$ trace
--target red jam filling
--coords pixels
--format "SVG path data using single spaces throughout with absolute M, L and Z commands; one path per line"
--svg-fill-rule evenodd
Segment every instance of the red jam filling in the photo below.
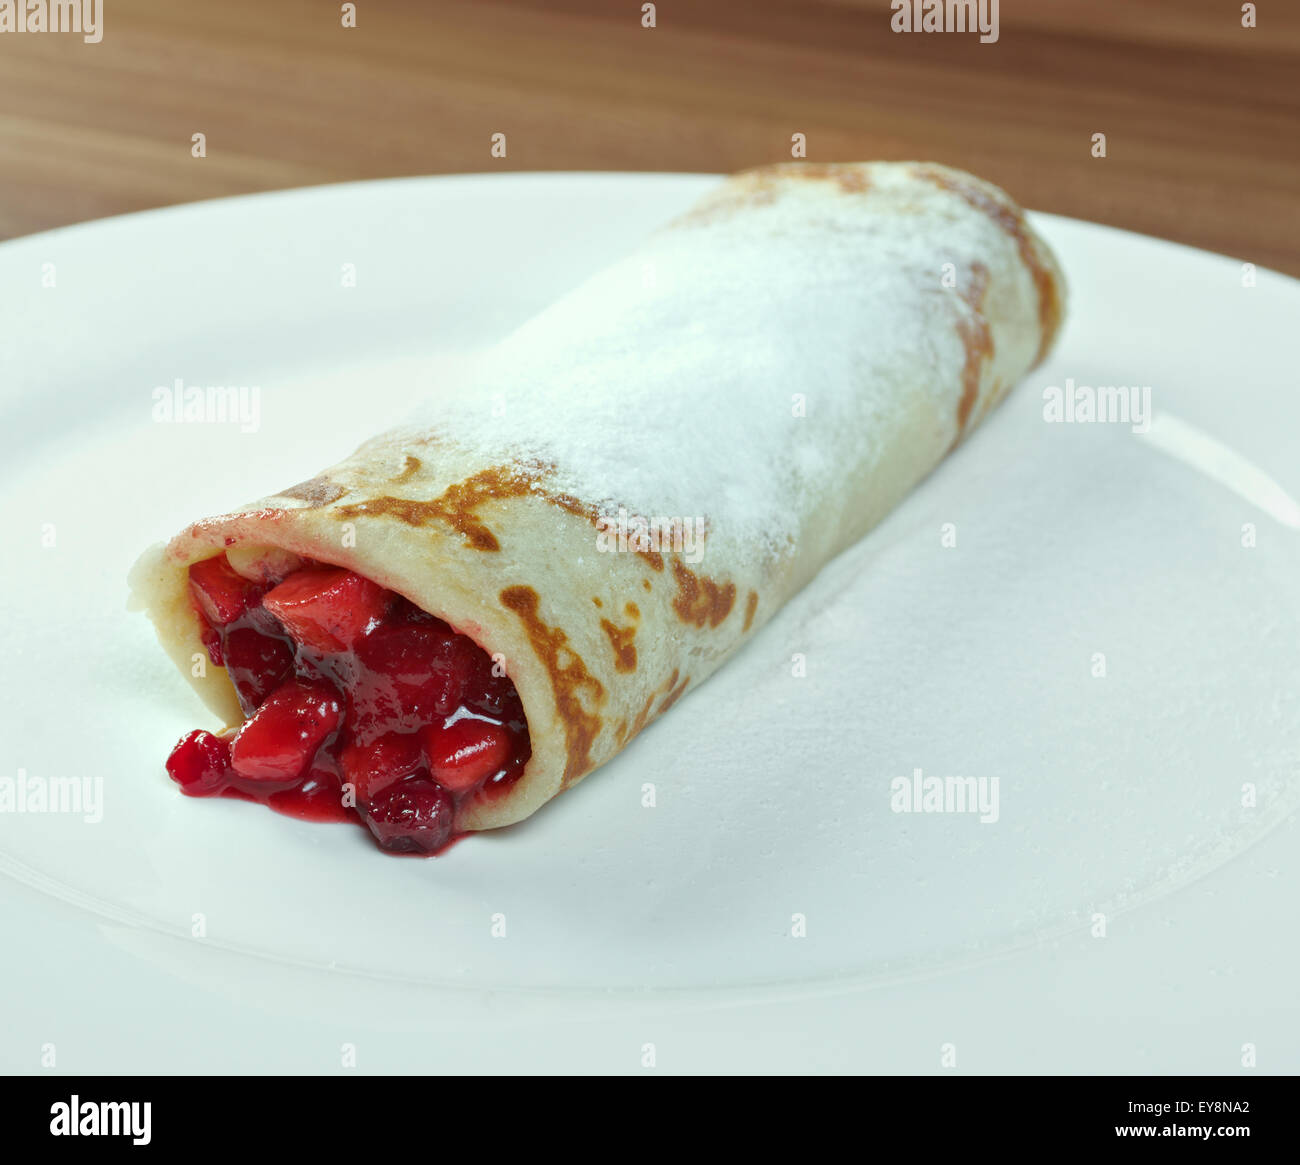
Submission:
M 478 645 L 402 597 L 351 571 L 305 561 L 282 577 L 244 578 L 223 554 L 190 567 L 190 592 L 202 626 L 202 640 L 214 665 L 227 668 L 246 719 L 242 727 L 219 735 L 197 730 L 181 738 L 166 762 L 167 771 L 188 796 L 224 795 L 259 801 L 283 813 L 307 819 L 364 822 L 384 851 L 429 854 L 442 850 L 454 839 L 458 812 L 471 798 L 496 796 L 517 781 L 531 753 L 527 726 L 516 688 Z

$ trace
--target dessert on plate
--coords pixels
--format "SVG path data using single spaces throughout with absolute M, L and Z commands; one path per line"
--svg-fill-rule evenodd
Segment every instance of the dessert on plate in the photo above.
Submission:
M 166 763 L 184 793 L 248 797 L 302 817 L 363 821 L 384 850 L 435 854 L 460 834 L 516 823 L 611 759 L 721 665 L 831 558 L 860 538 L 975 427 L 1051 346 L 1062 320 L 1065 286 L 1054 258 L 1007 195 L 967 173 L 924 163 L 793 164 L 737 174 L 622 260 L 559 300 L 497 345 L 471 381 L 433 387 L 417 421 L 369 440 L 344 462 L 254 503 L 199 521 L 144 554 L 132 571 L 133 601 L 151 617 L 163 645 L 226 729 L 185 734 Z

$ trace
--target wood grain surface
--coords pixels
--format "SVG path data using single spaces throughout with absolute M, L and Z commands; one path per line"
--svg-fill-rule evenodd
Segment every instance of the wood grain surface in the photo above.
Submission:
M 500 170 L 642 170 L 725 171 L 790 158 L 792 134 L 805 134 L 811 159 L 926 158 L 969 169 L 1005 187 L 1025 205 L 1171 238 L 1300 275 L 1300 1 L 1262 0 L 1256 28 L 1242 28 L 1242 4 L 1223 0 L 1001 0 L 997 43 L 981 44 L 976 34 L 895 34 L 888 0 L 663 0 L 646 29 L 640 0 L 356 0 L 356 28 L 345 28 L 336 0 L 104 0 L 103 40 L 90 45 L 75 33 L 0 33 L 0 238 L 177 202 L 285 187 L 399 175 Z M 490 153 L 494 133 L 506 134 L 506 157 Z M 206 136 L 206 158 L 191 155 L 193 134 Z M 1106 134 L 1107 157 L 1091 153 L 1095 133 Z

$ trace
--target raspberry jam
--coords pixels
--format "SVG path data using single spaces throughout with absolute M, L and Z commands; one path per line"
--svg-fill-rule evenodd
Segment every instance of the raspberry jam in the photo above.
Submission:
M 496 796 L 517 781 L 531 753 L 527 726 L 515 685 L 477 644 L 398 595 L 353 572 L 279 554 L 234 567 L 224 553 L 190 567 L 190 593 L 202 627 L 201 636 L 213 665 L 226 667 L 246 718 L 241 728 L 218 735 L 199 730 L 182 737 L 165 763 L 169 774 L 187 795 L 237 797 L 261 802 L 282 813 L 305 819 L 363 822 L 385 851 L 430 854 L 443 850 L 455 837 L 458 810 L 472 798 Z

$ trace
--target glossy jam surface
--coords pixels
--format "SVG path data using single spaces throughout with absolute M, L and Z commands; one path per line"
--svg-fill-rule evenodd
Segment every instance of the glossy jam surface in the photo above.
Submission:
M 190 593 L 202 624 L 202 639 L 214 666 L 226 666 L 246 719 L 240 728 L 218 735 L 199 730 L 182 737 L 167 760 L 167 772 L 191 797 L 220 795 L 260 801 L 287 815 L 318 821 L 359 821 L 367 826 L 382 850 L 434 854 L 454 840 L 458 812 L 471 798 L 495 796 L 517 781 L 531 753 L 526 722 L 514 684 L 477 644 L 403 598 L 350 571 L 280 554 L 273 559 L 233 565 L 224 553 L 190 567 Z

